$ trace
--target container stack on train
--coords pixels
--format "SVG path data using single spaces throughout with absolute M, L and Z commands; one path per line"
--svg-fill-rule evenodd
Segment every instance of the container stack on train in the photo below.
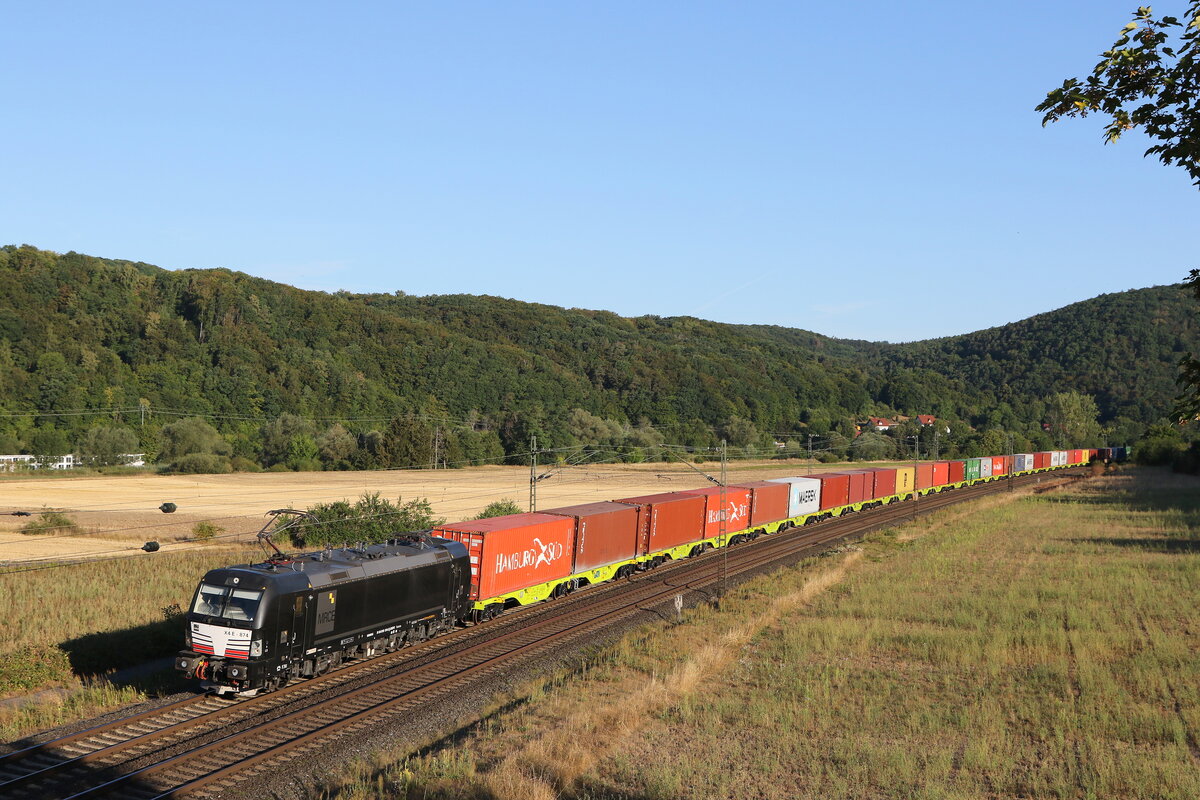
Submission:
M 530 604 L 675 560 L 821 520 L 1008 476 L 1085 464 L 1094 459 L 1113 461 L 1128 457 L 1125 448 L 1039 452 L 838 471 L 622 498 L 438 526 L 430 533 L 363 550 L 350 549 L 274 559 L 264 564 L 232 569 L 249 576 L 238 591 L 262 597 L 264 606 L 282 604 L 283 612 L 263 612 L 263 617 L 225 622 L 223 615 L 196 611 L 229 581 L 237 584 L 244 574 L 213 571 L 198 590 L 188 622 L 197 648 L 182 652 L 177 667 L 236 691 L 271 687 L 290 677 L 318 674 L 342 656 L 369 656 L 447 629 L 460 619 L 487 620 L 506 608 Z M 423 584 L 421 598 L 405 594 L 407 605 L 395 608 L 367 599 L 389 591 L 401 567 L 412 569 L 427 562 L 447 574 L 444 587 Z M 306 636 L 285 653 L 253 632 L 277 617 Z M 319 597 L 308 608 L 285 593 L 279 601 L 276 583 L 292 579 L 300 593 Z M 240 650 L 224 641 L 260 643 L 260 653 Z M 220 632 L 222 647 L 203 648 L 217 639 Z

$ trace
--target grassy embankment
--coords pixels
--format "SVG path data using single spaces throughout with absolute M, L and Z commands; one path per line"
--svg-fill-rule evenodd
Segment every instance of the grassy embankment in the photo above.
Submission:
M 183 627 L 180 619 L 166 619 L 163 610 L 173 605 L 186 606 L 200 576 L 209 568 L 261 556 L 260 551 L 214 545 L 201 550 L 175 554 L 148 554 L 133 558 L 96 560 L 85 564 L 18 571 L 3 575 L 0 596 L 0 700 L 44 690 L 36 702 L 0 706 L 0 739 L 10 740 L 44 728 L 96 714 L 120 705 L 144 699 L 145 689 L 155 687 L 153 679 L 141 688 L 116 688 L 87 680 L 88 676 L 169 654 L 182 646 Z
M 1130 471 L 1053 494 L 994 498 L 876 537 L 855 548 L 740 587 L 719 613 L 707 608 L 688 611 L 682 624 L 644 629 L 592 657 L 577 673 L 535 681 L 470 730 L 416 756 L 391 755 L 356 765 L 340 787 L 321 794 L 345 800 L 364 798 L 751 798 L 844 797 L 889 798 L 1063 797 L 1188 798 L 1200 797 L 1200 627 L 1194 621 L 1200 586 L 1200 482 L 1155 471 Z

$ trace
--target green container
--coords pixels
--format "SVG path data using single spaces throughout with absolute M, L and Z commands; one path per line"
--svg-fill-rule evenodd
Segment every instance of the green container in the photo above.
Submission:
M 981 460 L 977 458 L 974 458 L 965 460 L 964 479 L 968 481 L 977 480 L 981 477 Z

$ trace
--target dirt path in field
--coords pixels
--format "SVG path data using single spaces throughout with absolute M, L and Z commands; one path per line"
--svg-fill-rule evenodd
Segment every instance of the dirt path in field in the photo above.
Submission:
M 123 555 L 147 541 L 159 541 L 164 550 L 198 546 L 190 541 L 195 523 L 209 521 L 229 534 L 251 536 L 262 526 L 267 510 L 289 507 L 306 508 L 316 503 L 356 499 L 365 492 L 377 492 L 388 500 L 428 498 L 436 515 L 451 521 L 473 517 L 492 501 L 508 498 L 527 509 L 531 473 L 528 467 L 489 466 L 454 470 L 397 470 L 358 472 L 240 473 L 228 475 L 140 475 L 0 480 L 0 563 Z M 705 478 L 684 464 L 660 464 L 539 467 L 537 505 L 540 509 L 656 492 L 683 490 L 707 485 Z M 729 482 L 805 474 L 818 468 L 808 462 L 740 462 L 729 467 Z M 79 526 L 81 533 L 58 532 L 39 536 L 24 535 L 18 531 L 45 508 L 63 510 Z M 163 502 L 175 503 L 178 509 L 168 516 L 157 509 Z M 703 464 L 698 469 L 719 476 L 719 464 Z M 33 516 L 10 516 L 13 511 L 29 511 Z

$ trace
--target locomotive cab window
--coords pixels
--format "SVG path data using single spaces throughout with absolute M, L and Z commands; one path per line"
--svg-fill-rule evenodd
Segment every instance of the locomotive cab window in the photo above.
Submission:
M 262 590 L 236 589 L 206 584 L 201 584 L 193 608 L 193 613 L 239 621 L 252 621 L 256 614 L 263 594 Z

